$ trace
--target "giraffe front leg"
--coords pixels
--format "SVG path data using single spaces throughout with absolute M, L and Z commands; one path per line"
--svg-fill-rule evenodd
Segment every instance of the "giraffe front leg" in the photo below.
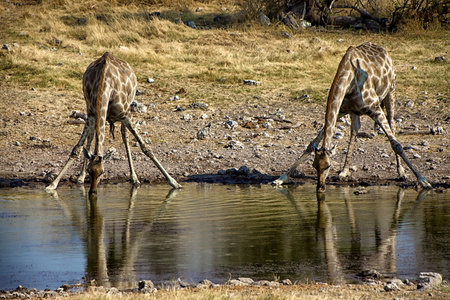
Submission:
M 289 178 L 296 169 L 300 163 L 306 159 L 309 154 L 313 152 L 318 143 L 322 140 L 324 132 L 324 128 L 323 127 L 319 130 L 318 134 L 314 140 L 310 142 L 310 143 L 299 158 L 297 159 L 288 171 L 279 177 L 279 178 L 272 182 L 272 184 L 278 187 L 288 182 Z
M 176 180 L 171 177 L 160 163 L 156 158 L 151 150 L 152 149 L 148 149 L 144 142 L 132 125 L 131 121 L 127 116 L 123 121 L 124 124 L 129 131 L 134 135 L 138 142 L 143 153 L 150 158 L 157 167 L 163 174 L 173 188 L 177 188 L 179 189 L 183 187 L 176 181 Z
M 141 184 L 140 183 L 136 174 L 133 166 L 131 153 L 129 145 L 127 138 L 126 130 L 126 126 L 122 123 L 121 127 L 121 131 L 123 142 L 124 142 L 128 160 L 129 164 L 130 172 L 130 177 L 131 181 L 134 186 L 138 186 Z
M 428 189 L 432 189 L 433 188 L 429 182 L 422 176 L 412 164 L 406 156 L 400 143 L 395 140 L 396 139 L 392 139 L 390 140 L 392 148 L 396 154 L 402 158 L 416 177 L 420 185 L 424 188 Z
M 81 148 L 84 143 L 86 139 L 86 137 L 89 133 L 90 130 L 88 124 L 86 124 L 83 130 L 83 132 L 77 144 L 73 148 L 68 160 L 67 161 L 63 168 L 57 176 L 52 182 L 52 183 L 45 188 L 46 191 L 51 191 L 56 189 L 62 177 L 67 171 L 74 161 L 74 160 L 78 158 L 81 152 Z

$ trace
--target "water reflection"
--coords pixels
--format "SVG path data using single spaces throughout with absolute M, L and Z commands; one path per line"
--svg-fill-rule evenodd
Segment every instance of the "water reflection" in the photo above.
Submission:
M 419 271 L 434 271 L 450 276 L 450 258 L 447 250 L 450 245 L 450 203 L 448 195 L 425 191 L 419 193 L 394 187 L 368 187 L 369 193 L 356 196 L 351 188 L 332 188 L 325 194 L 316 194 L 314 185 L 297 186 L 276 190 L 270 186 L 240 185 L 187 184 L 183 190 L 168 191 L 166 186 L 141 187 L 137 189 L 126 186 L 104 186 L 96 198 L 89 198 L 84 189 L 61 187 L 53 196 L 31 189 L 0 191 L 0 225 L 3 231 L 0 247 L 0 288 L 15 288 L 18 284 L 40 288 L 55 288 L 64 283 L 72 284 L 81 280 L 88 284 L 92 281 L 105 287 L 134 288 L 140 279 L 150 279 L 157 283 L 166 283 L 181 277 L 184 281 L 197 282 L 206 278 L 216 282 L 224 282 L 230 277 L 246 276 L 256 279 L 289 278 L 294 281 L 324 281 L 332 283 L 342 283 L 354 280 L 355 273 L 365 269 L 374 269 L 404 277 L 414 277 Z M 31 255 L 34 261 L 25 267 L 22 262 Z
M 170 190 L 152 217 L 151 221 L 146 220 L 137 224 L 133 218 L 138 187 L 132 186 L 130 190 L 125 218 L 120 226 L 115 226 L 112 232 L 107 232 L 103 215 L 99 206 L 98 196 L 94 194 L 88 195 L 82 185 L 79 189 L 80 195 L 85 201 L 85 213 L 81 214 L 76 208 L 60 198 L 56 190 L 48 192 L 53 198 L 59 202 L 65 213 L 72 221 L 74 228 L 76 228 L 80 237 L 84 244 L 86 261 L 86 270 L 84 278 L 86 285 L 98 285 L 106 287 L 116 287 L 122 289 L 136 288 L 137 278 L 134 269 L 134 265 L 137 259 L 137 255 L 143 238 L 151 230 L 154 223 L 165 209 L 166 205 L 170 199 L 175 197 L 179 190 L 174 188 Z M 136 229 L 133 225 L 138 225 Z

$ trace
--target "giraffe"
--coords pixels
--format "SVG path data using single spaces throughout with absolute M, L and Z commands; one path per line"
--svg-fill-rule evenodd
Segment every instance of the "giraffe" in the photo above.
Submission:
M 98 183 L 104 171 L 103 162 L 110 157 L 110 153 L 104 154 L 105 127 L 107 120 L 114 137 L 114 122 L 121 122 L 121 132 L 126 151 L 129 164 L 131 181 L 136 186 L 141 185 L 134 170 L 130 149 L 127 138 L 127 129 L 131 132 L 138 142 L 143 153 L 149 157 L 163 174 L 173 188 L 182 188 L 166 171 L 156 158 L 151 150 L 146 145 L 131 123 L 130 105 L 136 93 L 137 83 L 137 78 L 128 63 L 115 57 L 106 51 L 101 57 L 90 64 L 83 75 L 83 89 L 87 110 L 87 120 L 80 138 L 78 142 L 74 147 L 64 167 L 50 185 L 46 187 L 47 191 L 55 190 L 62 177 L 74 160 L 80 156 L 82 147 L 87 139 L 87 147 L 83 148 L 84 160 L 81 172 L 77 180 L 80 185 L 84 182 L 86 167 L 91 179 L 89 194 L 96 194 Z M 94 153 L 89 152 L 95 136 Z
M 331 146 L 332 137 L 337 119 L 349 114 L 351 118 L 351 134 L 343 170 L 338 174 L 341 179 L 349 174 L 350 157 L 354 149 L 354 141 L 360 126 L 360 115 L 369 115 L 385 133 L 396 156 L 398 178 L 406 180 L 405 172 L 400 163 L 400 156 L 416 177 L 418 181 L 423 188 L 431 189 L 432 187 L 410 162 L 404 153 L 401 145 L 397 140 L 394 133 L 394 112 L 395 100 L 394 96 L 395 84 L 395 74 L 391 59 L 385 49 L 369 42 L 367 42 L 356 47 L 349 47 L 340 63 L 329 92 L 327 103 L 324 127 L 319 130 L 318 134 L 288 171 L 275 180 L 273 184 L 280 185 L 287 182 L 289 177 L 301 162 L 314 150 L 315 154 L 313 166 L 317 171 L 317 192 L 325 192 L 325 183 L 331 164 L 331 158 L 333 150 Z M 319 150 L 317 146 L 323 138 L 323 144 Z M 384 106 L 386 114 L 382 111 Z

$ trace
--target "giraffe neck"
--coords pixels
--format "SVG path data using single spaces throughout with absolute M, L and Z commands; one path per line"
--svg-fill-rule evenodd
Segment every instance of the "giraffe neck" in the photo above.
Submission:
M 95 139 L 95 147 L 94 154 L 101 156 L 103 155 L 103 145 L 105 137 L 105 132 L 106 116 L 108 103 L 109 93 L 107 90 L 105 79 L 105 75 L 107 72 L 109 53 L 105 53 L 103 56 L 104 59 L 100 77 L 100 79 L 96 98 L 96 102 Z
M 334 129 L 342 102 L 347 92 L 353 78 L 352 74 L 351 76 L 352 71 L 349 60 L 350 52 L 355 48 L 350 47 L 342 59 L 340 63 L 328 95 L 326 112 L 325 119 L 324 132 L 322 148 L 329 149 L 331 145 L 331 140 L 333 135 Z

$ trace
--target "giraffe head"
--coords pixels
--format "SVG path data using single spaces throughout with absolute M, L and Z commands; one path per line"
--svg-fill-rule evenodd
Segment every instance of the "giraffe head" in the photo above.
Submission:
M 321 193 L 325 191 L 326 184 L 326 180 L 332 162 L 331 158 L 334 154 L 334 152 L 336 145 L 330 150 L 324 148 L 318 149 L 314 144 L 315 152 L 315 157 L 313 162 L 313 166 L 317 171 L 317 184 L 316 191 Z
M 101 156 L 94 154 L 90 154 L 88 150 L 85 148 L 83 148 L 83 151 L 85 158 L 89 160 L 89 164 L 88 165 L 87 170 L 90 176 L 91 183 L 89 193 L 90 194 L 88 195 L 97 194 L 97 189 L 98 183 L 100 180 L 101 175 L 104 173 L 104 165 L 103 167 L 104 158 Z

